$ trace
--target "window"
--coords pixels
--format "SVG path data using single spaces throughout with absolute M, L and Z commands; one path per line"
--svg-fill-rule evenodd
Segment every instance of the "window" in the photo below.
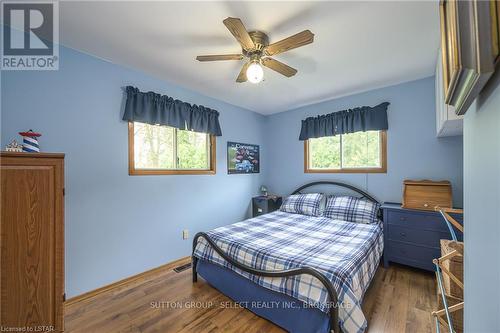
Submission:
M 152 125 L 136 122 L 129 122 L 129 175 L 136 175 L 186 174 L 215 174 L 215 137 L 208 134 L 184 130 L 180 130 L 172 127 L 156 125 Z
M 304 171 L 307 173 L 385 173 L 387 169 L 386 142 L 386 131 L 368 131 L 366 132 L 359 132 L 334 136 L 311 139 L 304 141 Z

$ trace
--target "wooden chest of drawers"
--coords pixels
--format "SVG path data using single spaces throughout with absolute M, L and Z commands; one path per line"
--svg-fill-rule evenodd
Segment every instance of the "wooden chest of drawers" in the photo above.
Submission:
M 385 203 L 382 207 L 383 212 L 384 232 L 384 266 L 388 266 L 389 262 L 394 262 L 410 266 L 427 270 L 434 271 L 433 259 L 440 257 L 440 239 L 451 239 L 450 233 L 442 217 L 439 213 L 431 211 L 413 210 L 402 208 L 400 204 Z M 461 224 L 462 221 L 462 215 L 453 215 Z M 457 230 L 455 230 L 461 241 L 462 234 Z

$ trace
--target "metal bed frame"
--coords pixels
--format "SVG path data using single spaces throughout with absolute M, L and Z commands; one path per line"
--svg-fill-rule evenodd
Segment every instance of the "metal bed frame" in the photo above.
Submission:
M 303 267 L 285 270 L 271 271 L 259 270 L 241 263 L 230 257 L 204 232 L 198 232 L 193 239 L 192 268 L 192 282 L 197 282 L 198 273 L 197 272 L 197 264 L 198 258 L 193 255 L 199 238 L 203 238 L 221 257 L 232 265 L 245 272 L 259 276 L 270 277 L 287 277 L 305 274 L 311 275 L 319 280 L 324 286 L 328 293 L 330 301 L 329 311 L 330 331 L 335 333 L 340 331 L 338 316 L 338 296 L 330 280 L 317 270 L 310 267 Z M 373 202 L 378 203 L 372 196 L 360 189 L 352 185 L 334 181 L 317 181 L 303 185 L 292 192 L 292 194 L 299 194 L 305 189 L 313 186 L 322 185 L 332 185 L 345 188 L 361 194 L 362 198 L 365 198 Z

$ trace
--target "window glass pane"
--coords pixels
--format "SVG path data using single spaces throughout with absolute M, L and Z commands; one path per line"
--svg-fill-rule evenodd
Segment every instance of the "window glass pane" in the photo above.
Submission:
M 315 169 L 339 169 L 341 165 L 340 162 L 340 137 L 338 134 L 337 136 L 309 139 L 309 146 L 310 158 L 309 167 Z
M 179 174 L 184 170 L 198 170 L 202 172 L 210 170 L 211 160 L 210 134 L 200 133 L 189 131 L 184 131 L 166 126 L 152 125 L 134 122 L 133 130 L 134 140 L 134 163 L 133 168 L 139 170 L 174 170 L 179 170 Z
M 359 132 L 342 135 L 342 167 L 345 168 L 374 167 L 380 167 L 380 137 L 378 131 L 369 131 L 367 132 Z
M 174 129 L 170 127 L 164 126 L 152 125 L 135 122 L 134 125 L 134 157 L 135 167 L 139 169 L 171 169 L 175 168 L 174 159 Z
M 177 130 L 178 164 L 178 169 L 209 169 L 209 136 L 204 133 L 199 133 L 191 131 Z

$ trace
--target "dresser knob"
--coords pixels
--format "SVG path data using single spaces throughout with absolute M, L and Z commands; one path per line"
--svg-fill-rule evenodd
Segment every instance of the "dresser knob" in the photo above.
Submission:
M 406 237 L 406 233 L 402 232 L 401 231 L 400 236 L 405 237 Z
M 426 203 L 422 206 L 427 207 L 428 207 L 430 206 Z
M 402 221 L 406 221 L 406 217 L 400 217 L 401 222 Z

